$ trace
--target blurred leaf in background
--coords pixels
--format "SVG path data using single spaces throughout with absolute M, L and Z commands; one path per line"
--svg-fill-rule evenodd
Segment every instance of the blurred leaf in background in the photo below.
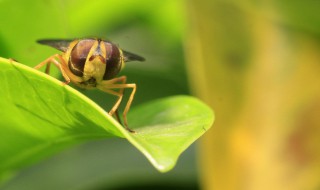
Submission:
M 186 53 L 192 91 L 212 106 L 215 110 L 217 119 L 214 128 L 201 139 L 201 185 L 206 190 L 218 189 L 229 190 L 245 189 L 250 190 L 283 190 L 315 190 L 320 188 L 320 148 L 319 144 L 320 130 L 320 20 L 320 1 L 309 0 L 305 1 L 290 1 L 286 0 L 256 1 L 243 0 L 239 1 L 207 0 L 194 1 L 188 1 L 188 8 L 190 24 L 188 30 L 188 42 L 186 46 Z
M 138 89 L 133 106 L 149 100 L 171 95 L 188 93 L 187 77 L 185 71 L 182 45 L 183 33 L 185 29 L 185 2 L 181 0 L 173 1 L 139 0 L 135 1 L 127 0 L 120 1 L 114 0 L 81 1 L 69 0 L 65 1 L 41 0 L 30 1 L 16 0 L 0 0 L 0 26 L 0 56 L 15 59 L 32 67 L 58 51 L 51 48 L 42 46 L 35 43 L 36 40 L 44 38 L 61 38 L 100 37 L 111 40 L 125 50 L 132 51 L 145 57 L 147 62 L 127 64 L 123 74 L 128 76 L 128 81 L 137 83 Z M 193 148 L 187 151 L 183 157 L 180 165 L 170 174 L 162 175 L 156 173 L 153 169 L 137 151 L 133 151 L 124 144 L 115 145 L 118 141 L 107 140 L 87 144 L 62 153 L 31 168 L 27 169 L 6 185 L 3 189 L 65 189 L 86 189 L 110 187 L 111 181 L 118 180 L 124 185 L 148 183 L 154 182 L 158 184 L 170 181 L 174 185 L 183 187 L 190 186 L 196 188 L 196 175 Z M 105 109 L 109 109 L 114 97 L 106 95 L 97 91 L 80 91 L 91 98 Z M 116 166 L 118 162 L 129 163 L 126 168 L 116 168 L 110 171 L 109 164 Z M 105 162 L 111 151 L 114 155 L 114 162 Z M 55 69 L 52 76 L 61 78 L 60 73 Z M 128 162 L 136 163 L 137 160 L 142 162 L 137 166 Z M 124 183 L 121 176 L 127 176 Z M 119 156 L 125 160 L 118 160 Z

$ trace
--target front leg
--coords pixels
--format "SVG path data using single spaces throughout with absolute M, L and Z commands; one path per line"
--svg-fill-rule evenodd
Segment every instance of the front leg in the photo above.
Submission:
M 70 79 L 67 74 L 66 75 L 65 69 L 67 69 L 67 63 L 66 65 L 65 61 L 61 55 L 57 54 L 54 55 L 48 58 L 39 64 L 34 67 L 35 69 L 39 69 L 45 65 L 46 65 L 45 73 L 48 74 L 50 73 L 50 66 L 52 62 L 61 72 L 65 80 L 65 84 L 66 84 L 70 83 Z M 56 60 L 58 59 L 59 61 Z

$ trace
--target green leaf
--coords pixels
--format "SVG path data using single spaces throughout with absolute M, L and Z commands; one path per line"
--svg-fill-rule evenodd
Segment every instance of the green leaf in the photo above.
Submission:
M 157 100 L 135 108 L 129 112 L 128 119 L 130 127 L 134 129 L 137 133 L 130 133 L 126 130 L 104 110 L 79 92 L 58 80 L 34 69 L 6 59 L 0 58 L 0 79 L 1 83 L 0 94 L 0 135 L 0 178 L 11 174 L 31 164 L 68 146 L 93 139 L 111 137 L 120 137 L 125 138 L 144 154 L 159 171 L 165 172 L 173 168 L 180 154 L 192 143 L 211 127 L 213 120 L 213 113 L 210 108 L 197 99 L 189 96 L 178 96 Z

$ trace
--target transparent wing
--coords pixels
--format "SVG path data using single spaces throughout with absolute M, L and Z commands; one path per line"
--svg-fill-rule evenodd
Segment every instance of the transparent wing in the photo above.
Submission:
M 40 39 L 42 40 L 37 40 L 37 43 L 50 46 L 57 49 L 58 50 L 63 51 L 61 52 L 66 52 L 68 48 L 70 43 L 75 40 L 67 39 Z
M 124 60 L 125 62 L 134 61 L 145 61 L 145 58 L 142 57 L 133 53 L 128 52 L 124 50 L 122 50 L 124 56 Z

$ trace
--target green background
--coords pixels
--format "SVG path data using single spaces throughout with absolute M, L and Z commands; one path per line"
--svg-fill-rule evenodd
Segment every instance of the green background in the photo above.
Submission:
M 185 25 L 185 6 L 184 1 L 128 1 L 118 1 L 114 0 L 104 1 L 75 1 L 71 0 L 65 1 L 16 1 L 2 0 L 0 4 L 0 16 L 7 19 L 0 19 L 1 28 L 0 33 L 0 57 L 12 58 L 29 66 L 34 66 L 51 55 L 58 52 L 54 49 L 36 44 L 36 40 L 46 38 L 60 38 L 99 37 L 111 40 L 122 48 L 145 57 L 147 61 L 142 63 L 136 62 L 128 63 L 122 74 L 128 76 L 128 82 L 135 82 L 138 87 L 133 106 L 158 98 L 179 94 L 189 94 L 183 56 L 183 45 Z M 34 166 L 25 169 L 2 188 L 4 189 L 97 189 L 136 186 L 173 186 L 174 188 L 197 187 L 195 164 L 194 145 L 186 151 L 175 169 L 167 174 L 159 174 L 138 151 L 134 149 L 126 141 L 115 139 L 108 139 L 84 144 L 62 152 Z M 78 89 L 105 109 L 109 109 L 115 99 L 98 91 L 86 91 Z M 57 70 L 53 70 L 52 76 L 63 79 Z

